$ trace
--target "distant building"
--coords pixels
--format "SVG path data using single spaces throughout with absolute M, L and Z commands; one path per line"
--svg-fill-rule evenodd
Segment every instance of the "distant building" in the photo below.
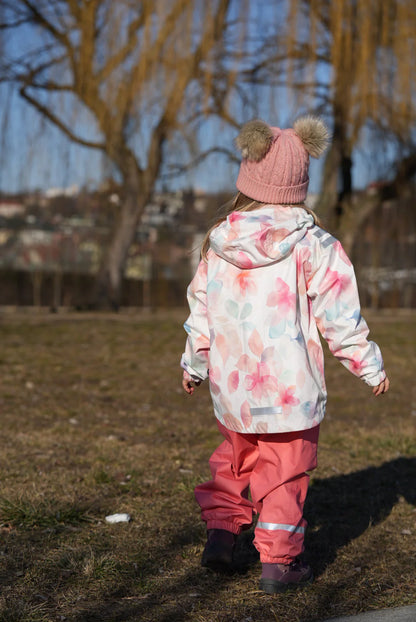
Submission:
M 23 216 L 25 212 L 25 207 L 22 203 L 12 200 L 8 200 L 2 199 L 4 200 L 0 200 L 0 217 L 6 218 L 10 218 L 19 216 Z

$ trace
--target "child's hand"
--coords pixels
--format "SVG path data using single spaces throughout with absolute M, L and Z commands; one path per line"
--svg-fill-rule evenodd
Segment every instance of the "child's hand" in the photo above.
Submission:
M 390 382 L 387 376 L 384 381 L 383 381 L 377 386 L 373 387 L 373 394 L 376 396 L 385 393 L 389 390 Z
M 183 373 L 182 386 L 186 393 L 192 395 L 195 389 L 195 387 L 198 387 L 201 383 L 201 381 L 195 380 L 185 371 Z

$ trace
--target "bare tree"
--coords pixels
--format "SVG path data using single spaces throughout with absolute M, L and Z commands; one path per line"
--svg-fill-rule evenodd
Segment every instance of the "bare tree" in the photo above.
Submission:
M 315 46 L 318 50 L 324 37 L 317 34 L 326 32 L 328 36 L 327 56 L 331 66 L 332 76 L 329 103 L 334 125 L 334 139 L 325 164 L 324 189 L 320 206 L 331 224 L 340 233 L 348 247 L 352 246 L 354 235 L 368 213 L 377 205 L 377 201 L 367 200 L 365 204 L 355 205 L 351 199 L 353 151 L 364 127 L 370 127 L 396 137 L 403 145 L 411 141 L 411 130 L 416 121 L 415 94 L 416 86 L 411 68 L 414 63 L 416 38 L 416 15 L 415 4 L 410 0 L 390 0 L 386 2 L 370 2 L 366 0 L 342 0 L 335 3 L 306 1 L 312 31 L 316 33 Z
M 24 100 L 73 142 L 102 152 L 112 164 L 124 190 L 118 220 L 98 274 L 98 290 L 109 303 L 117 305 L 127 255 L 139 221 L 161 171 L 172 137 L 183 136 L 175 155 L 176 171 L 184 170 L 188 143 L 192 143 L 200 119 L 215 115 L 233 126 L 264 111 L 264 88 L 283 86 L 295 93 L 299 107 L 317 111 L 333 121 L 333 143 L 326 160 L 320 209 L 330 226 L 351 240 L 360 220 L 350 199 L 353 152 L 364 126 L 387 131 L 403 144 L 410 143 L 410 128 L 415 126 L 415 102 L 414 64 L 416 13 L 414 0 L 290 0 L 118 0 L 3 0 L 0 6 L 0 30 L 4 61 L 0 63 L 0 78 L 17 85 Z M 30 39 L 30 45 L 8 46 L 12 35 Z M 76 113 L 81 110 L 89 111 L 91 124 L 81 123 Z M 362 215 L 373 207 L 371 203 L 358 214 Z M 412 160 L 412 144 L 407 154 Z M 197 161 L 210 150 L 198 154 Z
M 351 241 L 354 228 L 358 227 L 368 210 L 373 209 L 374 201 L 356 211 L 351 200 L 353 156 L 363 129 L 367 128 L 380 149 L 380 134 L 393 138 L 400 145 L 405 162 L 411 162 L 416 149 L 413 139 L 416 122 L 415 54 L 416 50 L 416 6 L 413 0 L 388 0 L 381 2 L 374 0 L 292 0 L 288 7 L 287 19 L 282 25 L 279 39 L 272 33 L 265 44 L 269 52 L 259 63 L 248 71 L 246 80 L 288 86 L 296 97 L 298 105 L 322 114 L 333 122 L 333 140 L 325 162 L 323 180 L 323 190 L 320 200 L 319 209 L 329 226 Z M 403 180 L 403 164 L 400 169 Z
M 236 124 L 228 111 L 232 91 L 236 84 L 237 67 L 243 56 L 248 1 L 233 3 L 229 0 L 118 0 L 3 0 L 0 27 L 4 37 L 20 32 L 20 37 L 30 36 L 31 45 L 12 53 L 5 37 L 3 46 L 7 53 L 0 69 L 0 78 L 17 84 L 25 101 L 58 128 L 71 140 L 83 146 L 102 151 L 114 166 L 123 190 L 122 205 L 112 239 L 105 254 L 98 278 L 98 291 L 113 307 L 118 305 L 122 277 L 129 249 L 144 207 L 153 191 L 162 165 L 166 143 L 179 131 L 191 128 L 202 115 L 217 115 L 231 124 Z M 75 110 L 87 109 L 93 122 L 93 128 L 71 121 Z M 186 149 L 177 155 L 177 162 L 183 160 Z

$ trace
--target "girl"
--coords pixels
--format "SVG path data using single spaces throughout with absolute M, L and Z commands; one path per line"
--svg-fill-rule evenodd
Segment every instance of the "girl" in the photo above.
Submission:
M 212 480 L 196 487 L 195 494 L 207 526 L 207 540 L 201 565 L 216 568 L 231 566 L 236 535 L 251 525 L 254 514 L 258 514 L 254 541 L 262 563 L 261 589 L 270 594 L 312 581 L 312 571 L 308 565 L 300 561 L 306 525 L 303 510 L 309 479 L 307 472 L 315 469 L 319 426 L 324 416 L 327 397 L 324 378 L 323 355 L 318 330 L 328 342 L 330 350 L 354 374 L 371 386 L 375 395 L 385 393 L 389 387 L 378 345 L 367 340 L 368 328 L 360 313 L 358 294 L 353 268 L 339 241 L 319 226 L 316 216 L 304 206 L 308 185 L 309 154 L 319 158 L 328 144 L 328 130 L 320 119 L 308 116 L 298 120 L 292 129 L 283 130 L 256 120 L 245 124 L 236 142 L 243 157 L 236 185 L 239 190 L 230 213 L 209 231 L 203 245 L 201 263 L 187 291 L 191 314 L 184 326 L 188 336 L 181 364 L 184 369 L 183 388 L 190 395 L 203 379 L 208 378 L 217 423 L 224 440 L 210 459 Z

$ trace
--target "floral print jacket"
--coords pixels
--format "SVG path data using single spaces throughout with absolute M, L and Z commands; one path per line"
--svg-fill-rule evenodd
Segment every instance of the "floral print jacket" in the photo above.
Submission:
M 191 313 L 184 326 L 188 336 L 181 366 L 193 377 L 203 380 L 208 377 L 216 417 L 229 429 L 244 433 L 274 433 L 308 429 L 320 423 L 324 416 L 327 397 L 325 384 L 323 355 L 318 330 L 326 340 L 332 353 L 354 374 L 375 387 L 385 378 L 381 353 L 377 345 L 367 339 L 368 327 L 361 315 L 357 287 L 353 268 L 339 241 L 315 224 L 311 215 L 299 207 L 269 205 L 250 212 L 234 212 L 211 233 L 208 261 L 201 261 L 187 293 Z

